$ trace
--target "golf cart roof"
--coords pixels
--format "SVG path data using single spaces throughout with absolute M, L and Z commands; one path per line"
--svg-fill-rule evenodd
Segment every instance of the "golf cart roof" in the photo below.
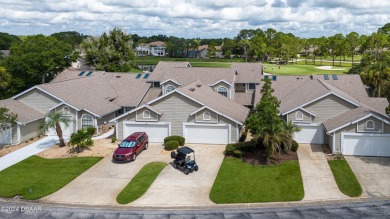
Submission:
M 195 151 L 190 148 L 185 146 L 180 148 L 177 150 L 179 153 L 187 154 L 192 153 Z

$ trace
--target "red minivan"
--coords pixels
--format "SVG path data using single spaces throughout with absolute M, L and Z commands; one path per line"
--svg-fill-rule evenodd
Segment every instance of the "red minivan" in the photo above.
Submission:
M 137 155 L 148 148 L 148 137 L 146 133 L 144 132 L 135 132 L 129 136 L 120 143 L 118 148 L 114 151 L 113 155 L 113 159 L 117 161 L 132 161 L 136 160 Z

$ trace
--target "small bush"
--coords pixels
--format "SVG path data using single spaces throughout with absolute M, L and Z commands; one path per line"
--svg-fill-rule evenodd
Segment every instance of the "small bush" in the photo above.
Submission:
M 92 136 L 96 134 L 96 130 L 98 130 L 94 127 L 88 127 L 86 131 L 87 135 L 88 135 Z
M 239 142 L 245 142 L 245 141 L 247 137 L 247 131 L 243 132 L 243 133 L 239 139 Z
M 292 142 L 291 151 L 296 152 L 297 152 L 299 145 L 294 139 Z
M 257 145 L 256 146 L 261 149 L 261 148 L 265 148 L 264 143 L 264 139 L 262 138 L 258 138 L 257 141 Z
M 237 158 L 241 158 L 243 156 L 243 152 L 239 150 L 234 150 L 233 152 L 233 156 Z
M 179 147 L 179 143 L 178 141 L 170 140 L 171 141 L 167 141 L 164 145 L 165 145 L 164 148 L 165 150 L 169 151 L 177 149 Z
M 243 143 L 238 143 L 234 144 L 235 149 L 237 149 L 243 152 L 252 152 L 256 150 L 256 146 L 257 146 L 256 142 L 241 142 Z
M 164 144 L 169 141 L 176 141 L 178 142 L 180 146 L 184 146 L 185 142 L 185 138 L 181 136 L 177 136 L 173 135 L 174 136 L 169 136 L 164 139 Z
M 117 138 L 116 137 L 112 137 L 111 139 L 111 143 L 115 143 L 117 140 Z
M 225 151 L 225 155 L 233 155 L 233 150 L 234 152 L 235 148 L 233 144 L 228 144 L 226 147 Z

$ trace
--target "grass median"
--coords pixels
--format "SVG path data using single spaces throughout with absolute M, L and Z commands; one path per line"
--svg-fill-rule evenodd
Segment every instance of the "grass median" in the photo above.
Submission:
M 361 186 L 346 160 L 329 160 L 328 162 L 334 176 L 336 182 L 341 192 L 351 197 L 357 197 L 361 195 L 362 194 L 362 190 Z
M 5 197 L 10 197 L 21 196 L 25 199 L 38 199 L 55 192 L 64 186 L 102 159 L 97 157 L 79 157 L 59 159 L 46 159 L 36 156 L 32 156 L 0 172 L 0 196 Z
M 162 170 L 167 166 L 167 164 L 162 162 L 153 162 L 144 166 L 137 174 L 121 192 L 118 196 L 117 198 L 117 202 L 121 204 L 127 204 L 139 198 L 146 192 L 157 177 Z
M 299 201 L 304 197 L 304 193 L 302 180 L 298 161 L 287 161 L 281 164 L 264 166 L 257 166 L 246 163 L 236 158 L 225 158 L 219 171 L 210 194 L 210 199 L 217 204 L 232 203 L 245 203 L 268 202 Z

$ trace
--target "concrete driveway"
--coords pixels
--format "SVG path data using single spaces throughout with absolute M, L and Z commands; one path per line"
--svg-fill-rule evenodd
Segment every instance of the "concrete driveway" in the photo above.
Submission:
M 323 152 L 321 145 L 311 144 L 300 144 L 297 152 L 298 154 L 299 161 L 305 194 L 303 200 L 306 201 L 321 200 L 344 199 L 349 197 L 340 192 L 326 158 Z
M 105 158 L 64 187 L 58 191 L 48 196 L 41 199 L 46 202 L 93 205 L 119 205 L 116 201 L 117 196 L 140 170 L 145 165 L 151 162 L 158 161 L 169 163 L 172 161 L 169 152 L 164 151 L 161 144 L 150 144 L 148 150 L 142 152 L 137 158 L 136 162 L 122 163 L 113 163 L 110 155 Z M 156 206 L 173 205 L 177 206 L 184 205 L 209 205 L 213 203 L 209 200 L 209 193 L 224 157 L 223 152 L 226 145 L 188 145 L 195 150 L 197 162 L 200 168 L 198 172 L 187 175 L 169 165 L 163 170 L 144 196 L 129 205 Z
M 351 168 L 355 174 L 362 187 L 363 191 L 362 197 L 390 197 L 390 158 L 368 157 L 346 156 L 345 157 Z
M 179 170 L 175 169 L 170 165 L 163 170 L 145 194 L 137 200 L 129 204 L 129 206 L 186 206 L 204 206 L 215 205 L 209 198 L 209 194 L 220 167 L 224 158 L 223 152 L 227 145 L 187 145 L 196 151 L 196 161 L 199 167 L 199 171 L 186 175 Z

